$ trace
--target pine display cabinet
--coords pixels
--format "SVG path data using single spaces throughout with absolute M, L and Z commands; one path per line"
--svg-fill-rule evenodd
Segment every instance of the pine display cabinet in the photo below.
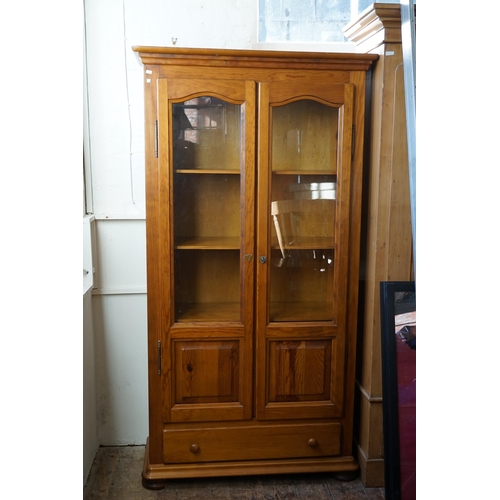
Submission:
M 153 489 L 162 488 L 170 478 L 313 472 L 332 472 L 339 476 L 356 474 L 358 466 L 353 456 L 353 419 L 361 209 L 361 197 L 366 76 L 376 55 L 148 47 L 134 47 L 144 64 L 148 321 L 149 433 L 143 471 L 143 486 Z

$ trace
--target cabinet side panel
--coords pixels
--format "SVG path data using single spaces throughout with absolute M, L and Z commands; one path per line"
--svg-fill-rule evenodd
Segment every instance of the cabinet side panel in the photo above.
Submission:
M 363 166 L 365 113 L 366 91 L 366 72 L 351 72 L 351 80 L 355 89 L 354 100 L 353 121 L 355 136 L 353 141 L 351 187 L 349 253 L 348 275 L 346 339 L 347 345 L 346 359 L 345 408 L 344 413 L 345 431 L 343 435 L 343 447 L 344 453 L 352 453 L 353 447 L 353 428 L 355 383 L 356 351 L 358 308 L 359 273 L 361 227 Z
M 160 200 L 159 163 L 156 157 L 157 103 L 157 79 L 158 71 L 155 66 L 145 67 L 145 84 L 145 151 L 146 173 L 146 228 L 148 308 L 148 369 L 149 391 L 149 461 L 154 464 L 162 461 L 161 420 L 161 379 L 158 373 L 158 344 L 162 339 L 162 332 L 164 328 L 163 301 L 163 290 L 164 283 L 160 268 L 160 264 L 162 257 L 162 250 L 158 235 L 161 230 L 161 212 L 159 206 Z

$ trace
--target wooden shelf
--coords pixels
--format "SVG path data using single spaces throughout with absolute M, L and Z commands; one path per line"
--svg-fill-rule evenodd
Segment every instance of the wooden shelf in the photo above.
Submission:
M 300 176 L 309 175 L 316 175 L 314 176 L 321 175 L 332 176 L 336 175 L 337 171 L 319 170 L 273 170 L 272 173 L 279 175 L 302 175 Z
M 330 237 L 302 237 L 299 241 L 295 241 L 290 244 L 284 244 L 284 248 L 287 250 L 318 250 L 322 249 L 333 250 L 335 247 L 334 240 L 334 236 Z M 279 245 L 278 240 L 273 238 L 271 242 L 271 249 L 280 249 Z
M 240 237 L 192 237 L 190 238 L 180 238 L 176 241 L 175 246 L 176 249 L 187 250 L 240 250 Z
M 201 322 L 240 322 L 240 304 L 236 302 L 234 303 L 184 303 L 176 304 L 176 309 L 175 314 L 176 318 L 176 322 L 182 323 Z
M 192 169 L 176 169 L 174 173 L 183 174 L 214 174 L 221 175 L 219 174 L 239 175 L 241 170 L 231 169 L 232 170 L 226 169 L 215 169 L 196 168 Z
M 326 302 L 272 302 L 270 305 L 270 322 L 281 322 L 288 321 L 293 322 L 298 321 L 332 321 L 333 318 L 332 303 Z

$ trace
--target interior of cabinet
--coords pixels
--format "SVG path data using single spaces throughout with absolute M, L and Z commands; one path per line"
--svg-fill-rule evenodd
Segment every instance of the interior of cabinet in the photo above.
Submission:
M 239 251 L 217 250 L 176 250 L 175 258 L 176 288 L 175 286 L 176 321 L 239 321 Z
M 175 321 L 180 322 L 205 321 L 240 321 L 240 250 L 241 220 L 240 213 L 241 129 L 241 106 L 229 103 L 214 97 L 204 96 L 173 104 L 174 158 L 174 242 L 175 254 L 174 273 Z
M 226 170 L 240 172 L 240 155 L 242 140 L 242 128 L 241 124 L 242 114 L 241 105 L 233 104 L 218 98 L 209 96 L 204 96 L 173 104 L 174 168 L 178 170 L 183 168 L 190 170 L 207 169 L 211 171 Z
M 302 99 L 272 108 L 272 145 L 273 171 L 279 171 L 296 170 L 310 172 L 336 172 L 336 138 L 338 127 L 338 109 L 310 99 Z
M 271 222 L 270 321 L 298 321 L 331 320 L 333 316 L 333 280 L 335 237 L 335 220 L 337 175 L 338 109 L 313 100 L 303 99 L 272 107 L 271 190 Z

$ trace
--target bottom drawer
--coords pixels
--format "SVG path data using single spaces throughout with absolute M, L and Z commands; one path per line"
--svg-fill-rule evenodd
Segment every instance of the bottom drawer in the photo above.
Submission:
M 164 429 L 163 453 L 164 463 L 205 462 L 262 459 L 334 456 L 340 454 L 341 423 L 315 423 L 309 424 L 246 426 L 202 429 L 174 430 Z

